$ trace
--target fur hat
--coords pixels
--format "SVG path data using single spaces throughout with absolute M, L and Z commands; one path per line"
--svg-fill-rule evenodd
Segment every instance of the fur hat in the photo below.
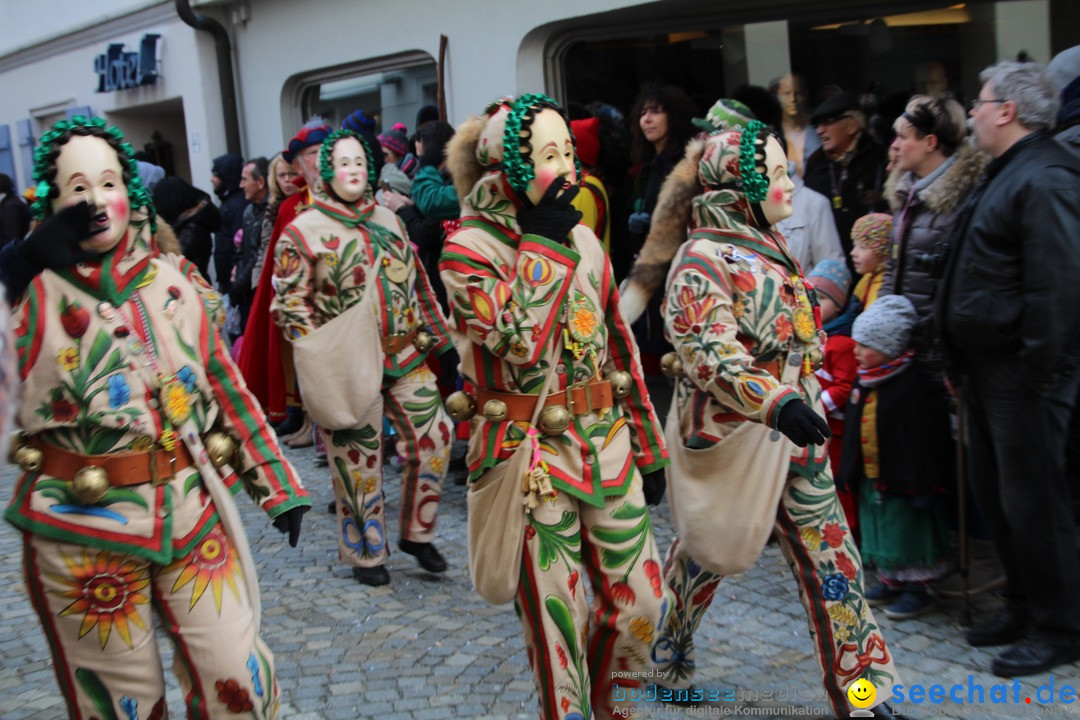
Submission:
M 857 219 L 852 228 L 851 237 L 853 241 L 864 245 L 881 258 L 887 258 L 890 252 L 890 244 L 893 225 L 892 216 L 884 213 L 871 213 Z
M 916 311 L 910 300 L 901 295 L 886 295 L 878 298 L 854 320 L 851 336 L 854 341 L 879 352 L 889 358 L 895 358 L 901 355 L 909 348 L 912 331 L 917 319 Z
M 818 293 L 829 298 L 841 309 L 845 307 L 851 282 L 851 274 L 844 261 L 834 258 L 828 258 L 819 262 L 805 278 Z

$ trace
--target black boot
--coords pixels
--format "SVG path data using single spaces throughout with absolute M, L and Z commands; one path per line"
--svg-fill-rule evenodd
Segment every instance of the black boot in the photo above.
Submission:
M 447 564 L 445 560 L 435 548 L 432 543 L 421 543 L 405 540 L 401 540 L 398 545 L 399 549 L 415 557 L 422 568 L 432 573 L 443 573 L 447 568 Z
M 905 716 L 892 710 L 887 703 L 882 703 L 871 709 L 874 718 L 880 718 L 883 720 L 905 720 L 907 716 Z
M 966 638 L 969 644 L 973 647 L 991 646 L 1009 644 L 1017 641 L 1025 635 L 1028 627 L 1028 615 L 1024 608 L 1016 604 L 1007 602 L 996 617 L 988 622 L 973 626 L 966 632 Z
M 371 567 L 353 567 L 352 572 L 353 576 L 359 583 L 371 586 L 380 586 L 388 584 L 390 580 L 388 572 L 384 566 L 380 565 Z
M 305 415 L 302 409 L 298 407 L 288 407 L 286 419 L 274 427 L 276 433 L 280 438 L 284 438 L 297 432 L 303 424 Z
M 1020 641 L 994 659 L 991 666 L 993 674 L 1002 677 L 1008 678 L 1038 674 L 1048 671 L 1058 666 L 1080 659 L 1080 646 L 1055 644 L 1043 638 L 1029 637 Z

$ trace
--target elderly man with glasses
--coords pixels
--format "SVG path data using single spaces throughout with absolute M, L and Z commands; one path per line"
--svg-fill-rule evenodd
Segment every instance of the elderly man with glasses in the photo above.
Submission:
M 982 71 L 983 86 L 969 113 L 975 144 L 993 158 L 959 219 L 959 231 L 937 291 L 936 313 L 953 385 L 961 390 L 967 434 L 970 482 L 1006 573 L 1005 604 L 995 618 L 971 628 L 966 637 L 972 646 L 1012 645 L 992 660 L 992 672 L 1005 677 L 1037 674 L 1080 658 L 1080 562 L 1065 470 L 1068 429 L 1080 384 L 1080 245 L 1080 159 L 1069 155 L 1048 133 L 1054 126 L 1060 99 L 1041 66 L 1033 63 L 1003 62 Z

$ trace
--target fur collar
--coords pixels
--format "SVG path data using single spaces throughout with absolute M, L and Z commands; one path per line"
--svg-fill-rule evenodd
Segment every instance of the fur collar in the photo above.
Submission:
M 979 179 L 990 159 L 988 155 L 974 148 L 969 143 L 965 143 L 956 151 L 954 163 L 939 177 L 927 187 L 918 192 L 918 198 L 931 213 L 938 214 L 945 214 L 953 212 L 959 208 L 960 204 Z M 900 171 L 895 167 L 886 182 L 885 193 L 894 212 L 902 208 L 915 179 L 913 173 Z

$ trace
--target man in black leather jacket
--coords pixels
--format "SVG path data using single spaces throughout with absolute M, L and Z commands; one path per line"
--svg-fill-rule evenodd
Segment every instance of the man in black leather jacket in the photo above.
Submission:
M 974 646 L 1014 644 L 992 661 L 993 673 L 1009 677 L 1039 673 L 1080 658 L 1080 561 L 1064 469 L 1069 423 L 1080 382 L 1080 164 L 1046 133 L 1054 124 L 1059 99 L 1040 65 L 1005 61 L 982 71 L 983 87 L 970 112 L 975 143 L 994 158 L 968 201 L 937 298 L 936 313 L 951 376 L 962 390 L 969 438 L 969 478 L 1006 572 L 1005 606 L 995 620 L 970 628 L 967 640 Z

